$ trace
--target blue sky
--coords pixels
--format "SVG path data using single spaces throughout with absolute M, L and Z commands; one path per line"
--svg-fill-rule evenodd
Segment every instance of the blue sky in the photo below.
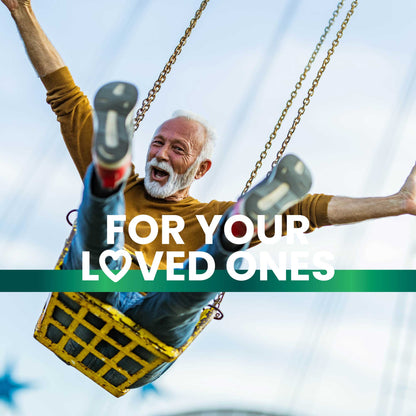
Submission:
M 370 415 L 375 407 L 388 345 L 396 294 L 228 294 L 225 303 L 227 320 L 214 324 L 160 383 L 167 398 L 136 404 L 136 396 L 115 401 L 58 360 L 30 337 L 46 294 L 1 294 L 0 320 L 3 331 L 0 364 L 15 359 L 17 377 L 37 383 L 38 388 L 18 396 L 20 414 L 57 414 L 53 407 L 65 404 L 61 415 L 70 414 L 69 403 L 80 408 L 72 414 L 109 414 L 121 409 L 128 413 L 160 414 L 206 406 L 259 408 L 272 411 L 291 410 L 298 415 Z M 336 4 L 328 0 L 291 2 L 293 15 L 284 31 L 281 20 L 290 3 L 286 1 L 212 1 L 136 135 L 134 160 L 140 173 L 150 136 L 159 124 L 179 107 L 202 114 L 217 130 L 219 138 L 212 171 L 194 187 L 193 195 L 201 200 L 231 200 L 237 197 Z M 309 166 L 314 178 L 313 192 L 351 196 L 389 195 L 398 191 L 415 161 L 415 92 L 414 1 L 360 2 L 287 151 L 298 154 Z M 1 99 L 0 179 L 2 184 L 0 235 L 0 269 L 51 269 L 69 230 L 65 220 L 66 213 L 80 203 L 81 182 L 63 145 L 55 118 L 45 101 L 45 92 L 27 58 L 11 17 L 4 7 L 0 9 L 2 63 L 0 67 Z M 82 89 L 91 97 L 102 83 L 120 78 L 134 82 L 145 97 L 200 2 L 191 0 L 158 0 L 82 1 L 35 2 L 33 6 L 41 23 Z M 327 250 L 333 254 L 336 269 L 398 269 L 415 267 L 415 219 L 410 217 L 397 217 L 344 227 L 327 227 L 308 236 L 308 252 Z M 271 154 L 276 153 L 312 80 L 308 78 L 281 130 Z M 405 331 L 399 343 L 411 366 L 413 350 L 405 350 Z M 412 319 L 412 295 L 404 303 L 407 318 Z M 403 414 L 415 414 L 411 401 L 404 400 Z M 223 367 L 220 382 L 213 368 L 213 363 Z M 294 402 L 289 403 L 296 385 L 302 387 Z M 270 43 L 276 31 L 280 31 L 279 41 L 271 48 Z M 294 250 L 283 243 L 271 251 Z M 329 44 L 325 44 L 316 61 L 319 65 Z M 273 157 L 269 157 L 260 176 L 266 173 Z M 45 411 L 44 402 L 51 401 L 51 408 Z M 238 114 L 246 114 L 237 126 Z M 404 375 L 397 368 L 398 380 Z M 315 76 L 318 65 L 309 74 Z M 340 17 L 333 28 L 339 28 Z

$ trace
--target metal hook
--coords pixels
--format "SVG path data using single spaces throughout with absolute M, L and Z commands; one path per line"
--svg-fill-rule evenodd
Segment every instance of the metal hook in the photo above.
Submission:
M 74 212 L 78 212 L 78 209 L 73 209 L 67 213 L 66 218 L 67 223 L 72 227 L 73 226 L 73 222 L 72 224 L 69 219 L 70 215 Z

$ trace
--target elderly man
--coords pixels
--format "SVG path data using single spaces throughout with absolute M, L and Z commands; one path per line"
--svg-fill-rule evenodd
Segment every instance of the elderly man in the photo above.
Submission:
M 93 161 L 88 167 L 84 180 L 84 192 L 78 215 L 78 228 L 63 262 L 63 269 L 80 269 L 82 265 L 82 251 L 89 251 L 92 269 L 100 269 L 99 258 L 104 250 L 118 251 L 124 247 L 124 234 L 117 233 L 111 245 L 107 240 L 107 214 L 122 215 L 126 212 L 124 191 L 131 166 L 132 119 L 129 113 L 133 110 L 137 95 L 134 85 L 121 82 L 113 82 L 102 87 L 98 92 L 94 101 L 96 119 L 92 151 Z M 188 204 L 192 200 L 188 195 L 189 187 L 195 177 L 204 173 L 211 163 L 206 157 L 207 141 L 194 139 L 205 137 L 205 131 L 199 135 L 202 124 L 181 114 L 164 123 L 156 132 L 149 149 L 144 186 L 144 195 L 150 209 L 158 208 L 153 214 L 157 218 L 173 210 L 177 203 L 188 199 Z M 211 255 L 218 268 L 225 268 L 226 262 L 231 253 L 248 248 L 248 243 L 242 245 L 227 240 L 224 231 L 224 221 L 231 216 L 241 214 L 250 217 L 256 229 L 258 215 L 264 215 L 266 224 L 272 224 L 275 216 L 302 199 L 310 188 L 311 182 L 309 171 L 295 155 L 288 155 L 276 166 L 271 175 L 255 187 L 226 211 L 213 236 L 213 244 L 207 244 L 201 249 Z M 96 297 L 114 306 L 169 345 L 176 347 L 184 345 L 194 330 L 202 309 L 216 296 L 216 292 L 188 293 L 150 293 L 144 296 L 138 293 L 92 293 Z M 159 377 L 171 364 L 164 364 L 140 379 L 133 387 L 139 387 Z M 81 352 L 80 345 L 70 340 L 64 349 L 70 354 L 76 356 Z M 241 237 L 246 231 L 243 223 L 235 222 L 231 230 L 234 237 Z M 122 258 L 110 258 L 106 266 L 114 270 L 121 269 Z M 99 360 L 91 355 L 82 362 L 93 370 L 99 366 Z M 49 327 L 46 336 L 54 342 L 59 342 L 59 335 L 53 327 Z M 107 381 L 115 385 L 123 381 L 121 376 L 114 372 Z M 197 270 L 206 269 L 205 260 L 201 259 L 197 261 Z M 197 203 L 202 213 L 204 204 Z M 183 155 L 193 158 L 193 162 L 187 160 Z M 57 316 L 58 320 L 65 318 Z
M 106 108 L 99 100 L 109 94 L 105 87 L 97 94 L 95 106 L 97 111 L 98 127 L 93 155 L 95 168 L 90 167 L 93 132 L 92 109 L 88 100 L 76 85 L 61 58 L 42 30 L 33 13 L 29 0 L 1 0 L 9 9 L 16 23 L 31 61 L 47 90 L 47 100 L 58 117 L 64 139 L 73 160 L 86 185 L 84 192 L 90 192 L 90 199 L 107 210 L 109 200 L 118 198 L 117 206 L 123 212 L 125 202 L 126 227 L 135 215 L 144 214 L 152 216 L 161 228 L 161 215 L 174 214 L 183 217 L 186 226 L 181 234 L 185 244 L 181 245 L 174 242 L 168 246 L 171 251 L 185 251 L 185 259 L 190 251 L 196 250 L 203 245 L 205 239 L 195 215 L 203 215 L 209 224 L 216 214 L 248 213 L 244 208 L 244 203 L 218 202 L 202 203 L 191 197 L 189 192 L 192 182 L 201 178 L 207 173 L 211 165 L 212 134 L 210 129 L 200 118 L 177 113 L 157 129 L 149 147 L 145 179 L 139 178 L 130 162 L 130 150 L 127 138 L 131 136 L 128 125 L 123 125 L 127 118 L 127 112 L 122 113 L 117 107 Z M 283 214 L 283 229 L 286 214 L 297 214 L 306 216 L 310 223 L 310 231 L 321 226 L 350 223 L 375 218 L 405 214 L 416 214 L 416 168 L 414 167 L 400 191 L 392 196 L 376 198 L 350 198 L 321 195 L 308 195 L 300 202 L 296 202 L 301 196 L 284 202 L 278 198 L 277 204 L 272 204 L 275 213 L 290 206 Z M 108 294 L 104 299 L 118 306 L 134 319 L 166 342 L 174 346 L 181 346 L 193 328 L 199 311 L 215 294 L 150 294 L 145 299 Z M 162 243 L 160 235 L 150 244 L 142 245 L 135 243 L 126 232 L 124 246 L 131 251 L 141 251 L 150 264 L 157 251 L 166 251 L 167 246 Z M 110 101 L 114 104 L 116 96 L 126 98 L 126 109 L 130 111 L 134 106 L 135 94 L 128 84 L 121 83 L 112 87 L 113 95 Z M 116 137 L 125 143 L 115 147 L 119 149 L 126 145 L 118 164 L 105 159 L 111 144 L 106 148 L 106 137 Z M 90 247 L 91 241 L 83 242 L 79 238 L 70 249 L 79 251 Z M 78 255 L 65 258 L 65 267 L 77 267 Z M 95 216 L 86 217 L 86 233 L 91 232 Z M 149 231 L 144 223 L 140 223 L 137 231 L 139 235 L 147 235 Z M 227 253 L 240 247 L 227 247 L 227 241 L 221 241 L 216 247 L 223 247 Z M 110 130 L 117 133 L 106 135 L 106 119 L 112 119 Z M 151 375 L 141 383 L 148 382 L 157 377 L 160 373 Z M 272 192 L 266 183 L 264 197 Z M 161 267 L 166 267 L 166 258 L 161 258 Z M 93 230 L 87 239 L 96 237 Z M 113 206 L 108 213 L 117 214 Z M 217 240 L 222 238 L 220 232 L 216 232 Z M 276 169 L 277 184 L 281 183 Z M 294 168 L 293 162 L 287 168 Z M 100 143 L 103 151 L 99 150 Z

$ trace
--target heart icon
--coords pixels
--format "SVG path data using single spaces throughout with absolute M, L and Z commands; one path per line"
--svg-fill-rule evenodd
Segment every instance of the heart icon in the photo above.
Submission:
M 132 261 L 130 255 L 124 250 L 113 251 L 111 250 L 106 250 L 100 254 L 99 263 L 102 270 L 112 281 L 117 282 L 122 279 L 127 272 L 130 268 Z M 121 257 L 125 258 L 124 264 L 118 272 L 117 269 L 115 274 L 107 265 L 106 260 L 109 256 L 115 261 Z

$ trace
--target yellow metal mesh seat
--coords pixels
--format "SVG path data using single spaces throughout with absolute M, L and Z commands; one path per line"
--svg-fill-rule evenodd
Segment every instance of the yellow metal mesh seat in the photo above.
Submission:
M 214 308 L 208 308 L 203 311 L 200 319 L 192 335 L 185 345 L 179 348 L 168 346 L 122 313 L 111 306 L 86 293 L 54 292 L 50 296 L 38 321 L 34 335 L 36 339 L 52 351 L 66 363 L 73 366 L 118 398 L 126 393 L 137 381 L 162 364 L 174 361 L 190 344 L 194 339 L 213 318 L 216 312 Z M 94 366 L 86 365 L 93 360 Z
M 217 318 L 219 300 L 214 301 L 214 305 L 202 311 L 200 319 L 188 341 L 181 348 L 174 348 L 164 343 L 145 329 L 113 307 L 86 293 L 62 292 L 53 292 L 50 296 L 44 307 L 35 329 L 34 337 L 53 352 L 66 363 L 74 367 L 115 396 L 120 397 L 150 372 L 177 359 L 180 355 L 213 318 Z M 58 261 L 56 268 L 60 269 L 64 258 L 76 229 L 74 226 Z

